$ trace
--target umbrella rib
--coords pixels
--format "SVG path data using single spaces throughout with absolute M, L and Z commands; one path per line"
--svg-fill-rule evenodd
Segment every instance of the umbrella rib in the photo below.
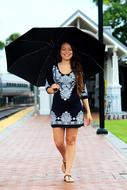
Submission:
M 81 51 L 78 52 L 88 57 L 93 61 L 94 61 L 97 66 L 104 72 L 104 69 L 98 64 L 96 60 L 89 55 L 83 52 L 79 52 Z M 68 27 L 66 30 L 64 30 L 57 40 L 56 43 L 59 43 L 59 40 L 62 40 L 63 35 L 68 31 Z M 96 39 L 92 36 L 91 36 L 87 33 L 85 31 L 85 34 L 86 34 L 90 36 L 91 38 L 95 40 Z M 82 30 L 80 30 L 79 28 L 80 32 L 84 33 Z M 70 26 L 70 28 L 71 28 L 71 27 Z
M 48 69 L 48 64 L 52 65 L 52 60 L 54 59 L 58 52 L 56 50 L 61 47 L 59 47 L 64 41 L 69 43 L 69 41 L 71 45 L 74 45 L 77 51 L 83 58 L 85 62 L 88 67 L 88 72 L 90 71 L 92 75 L 92 71 L 99 72 L 104 72 L 103 61 L 101 66 L 101 62 L 102 56 L 97 58 L 95 53 L 84 48 L 88 47 L 81 44 L 85 44 L 83 40 L 85 40 L 86 44 L 90 42 L 96 42 L 94 37 L 87 33 L 81 30 L 76 27 L 71 26 L 69 27 L 62 27 L 59 29 L 56 28 L 48 32 L 49 27 L 44 31 L 39 29 L 39 32 L 35 30 L 35 33 L 34 30 L 26 35 L 24 35 L 18 39 L 13 44 L 9 46 L 8 50 L 10 50 L 10 59 L 7 59 L 8 63 L 9 61 L 8 67 L 8 71 L 16 73 L 17 72 L 18 73 L 20 69 L 21 69 L 20 73 L 25 75 L 26 74 L 28 74 L 28 66 L 32 66 L 33 73 L 34 71 L 34 64 L 32 64 L 32 62 L 38 60 L 39 62 L 39 68 L 37 76 L 35 71 L 35 73 L 36 77 L 34 77 L 34 81 L 36 81 L 36 84 L 41 85 L 44 81 L 45 83 L 46 71 L 47 67 Z M 24 74 L 22 69 L 24 67 L 26 68 L 26 73 Z M 93 70 L 89 70 L 90 66 L 88 65 L 93 66 Z M 16 64 L 18 67 L 18 63 L 19 61 L 19 66 L 16 72 Z M 88 41 L 92 39 L 94 39 L 94 41 Z M 12 53 L 16 54 L 13 57 Z M 83 64 L 85 70 L 85 63 L 84 65 Z M 21 46 L 20 48 L 18 47 Z M 87 71 L 87 66 L 86 69 Z
M 45 44 L 49 46 L 50 46 L 50 43 L 49 42 L 41 41 L 32 41 L 26 40 L 22 40 L 19 42 L 23 42 L 36 43 L 40 43 Z
M 59 44 L 59 41 L 62 40 L 63 35 L 68 31 L 68 28 L 67 28 L 62 27 L 67 30 L 63 30 L 60 35 L 58 39 L 56 40 L 56 44 Z M 73 28 L 73 26 L 69 27 L 69 28 Z
M 19 60 L 20 61 L 23 57 L 24 58 L 29 55 L 31 55 L 40 51 L 41 50 L 48 48 L 46 47 L 42 48 L 38 49 L 40 50 L 35 50 L 34 52 L 28 53 L 15 61 L 14 64 L 9 67 L 9 71 L 10 70 L 14 67 L 15 67 L 15 66 Z
M 89 55 L 83 52 L 79 52 L 79 53 L 84 55 L 88 57 L 95 62 L 95 63 L 104 73 L 104 69 L 98 64 L 96 60 Z
M 37 85 L 39 82 L 42 74 L 43 68 L 44 67 L 42 67 L 39 75 L 37 81 Z M 45 60 L 44 64 L 42 65 L 46 65 L 46 63 L 52 52 L 50 51 L 48 55 Z

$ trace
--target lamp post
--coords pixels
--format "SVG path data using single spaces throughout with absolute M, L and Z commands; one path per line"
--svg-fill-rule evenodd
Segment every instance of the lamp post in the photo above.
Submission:
M 97 134 L 108 134 L 108 132 L 105 128 L 104 121 L 105 120 L 104 113 L 104 74 L 105 73 L 101 72 L 99 74 L 99 113 L 100 127 L 101 128 L 97 129 Z M 98 0 L 98 26 L 99 36 L 99 40 L 102 44 L 103 42 L 103 0 Z M 104 68 L 104 59 L 103 61 L 103 70 Z

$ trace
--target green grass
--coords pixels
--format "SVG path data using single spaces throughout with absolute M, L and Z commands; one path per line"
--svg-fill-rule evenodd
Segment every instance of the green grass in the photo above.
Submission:
M 105 120 L 105 128 L 109 131 L 113 133 L 115 135 L 120 139 L 126 143 L 127 143 L 127 120 Z

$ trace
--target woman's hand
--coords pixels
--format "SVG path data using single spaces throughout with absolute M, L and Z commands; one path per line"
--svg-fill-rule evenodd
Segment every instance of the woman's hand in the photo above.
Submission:
M 49 94 L 53 94 L 57 92 L 57 90 L 61 87 L 57 84 L 55 83 L 53 84 L 49 87 L 47 89 L 47 93 Z
M 87 126 L 91 124 L 93 119 L 92 120 L 92 116 L 90 112 L 86 113 L 86 114 L 85 118 L 86 116 L 85 122 L 85 126 Z
M 58 91 L 57 90 L 60 88 L 59 84 L 54 83 L 54 84 L 51 85 L 52 90 L 53 88 L 54 93 Z

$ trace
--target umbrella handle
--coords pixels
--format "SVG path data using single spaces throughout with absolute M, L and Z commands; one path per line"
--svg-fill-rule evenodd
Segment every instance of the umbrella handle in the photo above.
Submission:
M 56 88 L 53 89 L 56 93 L 58 89 Z

